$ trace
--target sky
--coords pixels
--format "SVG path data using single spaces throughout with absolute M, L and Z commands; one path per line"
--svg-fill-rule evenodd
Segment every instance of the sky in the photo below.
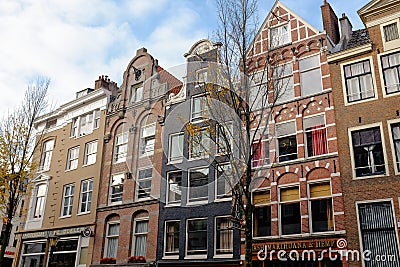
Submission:
M 21 103 L 27 84 L 38 76 L 50 77 L 49 97 L 50 103 L 56 107 L 75 98 L 76 92 L 88 87 L 93 88 L 98 75 L 107 75 L 120 86 L 126 66 L 135 55 L 138 48 L 145 47 L 149 53 L 159 60 L 159 64 L 166 69 L 184 63 L 184 55 L 196 41 L 206 38 L 213 39 L 218 22 L 215 4 L 215 0 L 66 0 L 60 1 L 42 0 L 0 0 L 0 30 L 1 34 L 0 45 L 0 117 L 5 116 Z M 320 10 L 323 0 L 282 0 L 281 2 L 319 30 L 323 30 Z M 357 15 L 358 10 L 369 2 L 368 0 L 328 0 L 339 18 L 343 12 L 349 17 L 354 29 L 365 28 Z M 276 0 L 258 0 L 258 16 L 261 25 Z

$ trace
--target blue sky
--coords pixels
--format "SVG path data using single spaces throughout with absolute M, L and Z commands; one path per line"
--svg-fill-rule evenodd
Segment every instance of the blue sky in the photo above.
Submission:
M 85 88 L 94 86 L 94 82 L 99 75 L 107 75 L 114 81 L 121 85 L 123 72 L 138 48 L 145 47 L 157 59 L 162 67 L 169 68 L 185 62 L 183 56 L 198 39 L 212 38 L 217 25 L 217 17 L 214 0 L 74 0 L 62 1 L 40 0 L 1 0 L 0 5 L 0 31 L 2 35 L 0 46 L 0 88 L 2 95 L 0 99 L 0 114 L 4 114 L 19 104 L 28 81 L 37 75 L 44 75 L 51 78 L 49 96 L 52 104 L 58 106 L 74 98 L 75 92 Z M 316 28 L 322 30 L 320 7 L 324 0 L 281 0 L 284 4 Z M 364 28 L 356 11 L 366 4 L 368 0 L 331 0 L 330 3 L 339 18 L 343 12 L 348 15 L 355 29 Z M 260 24 L 264 19 L 275 1 L 269 0 L 258 0 Z

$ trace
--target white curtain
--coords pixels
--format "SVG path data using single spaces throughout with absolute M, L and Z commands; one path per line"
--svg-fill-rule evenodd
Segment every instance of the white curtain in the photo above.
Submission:
M 135 251 L 134 255 L 137 256 L 146 256 L 147 241 L 148 221 L 137 221 L 136 223 L 135 236 Z
M 233 237 L 232 224 L 230 220 L 226 219 L 221 221 L 219 226 L 220 230 L 219 235 L 220 233 L 219 251 L 222 253 L 232 252 L 233 248 Z

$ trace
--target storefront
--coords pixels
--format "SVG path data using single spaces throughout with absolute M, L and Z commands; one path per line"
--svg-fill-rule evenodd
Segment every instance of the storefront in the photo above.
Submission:
M 47 266 L 56 267 L 70 267 L 74 266 L 79 267 L 87 266 L 88 262 L 89 242 L 93 230 L 89 227 L 77 227 L 73 228 L 24 233 L 22 235 L 22 244 L 20 252 L 19 263 L 19 267 L 43 267 Z
M 273 242 L 257 241 L 253 242 L 253 266 L 256 267 L 335 267 L 344 267 L 348 266 L 346 260 L 346 240 L 342 238 L 327 238 L 325 239 L 296 240 Z

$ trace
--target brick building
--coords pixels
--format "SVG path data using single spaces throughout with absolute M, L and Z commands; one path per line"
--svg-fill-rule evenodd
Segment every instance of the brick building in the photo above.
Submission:
M 123 77 L 123 82 L 117 93 L 116 97 L 108 105 L 104 139 L 104 150 L 102 156 L 102 164 L 96 222 L 95 241 L 93 253 L 93 264 L 99 264 L 102 258 L 115 258 L 118 264 L 126 264 L 130 256 L 144 256 L 148 262 L 155 260 L 157 244 L 161 165 L 163 154 L 163 149 L 160 141 L 162 129 L 158 121 L 164 114 L 164 102 L 167 91 L 181 84 L 180 82 L 158 65 L 158 61 L 149 54 L 145 48 L 137 50 L 136 55 L 129 63 Z
M 253 191 L 253 203 L 255 207 L 253 221 L 253 266 L 346 266 L 345 262 L 329 260 L 328 255 L 320 256 L 322 250 L 344 248 L 336 242 L 345 237 L 344 210 L 338 152 L 338 148 L 331 79 L 326 57 L 328 52 L 339 40 L 327 36 L 327 32 L 321 32 L 312 26 L 283 4 L 277 0 L 261 27 L 249 53 L 249 62 L 255 73 L 263 71 L 266 59 L 277 69 L 284 69 L 279 73 L 268 74 L 275 85 L 279 84 L 284 85 L 284 92 L 277 96 L 278 92 L 282 92 L 282 88 L 275 88 L 270 100 L 276 99 L 276 103 L 271 113 L 271 119 L 266 121 L 267 133 L 258 140 L 257 146 L 261 152 L 255 156 L 253 165 L 263 179 Z M 312 250 L 322 259 L 313 262 L 313 255 L 309 258 L 300 255 L 305 250 Z M 268 254 L 265 259 L 259 259 L 256 253 L 265 248 L 276 253 Z M 322 7 L 323 17 L 328 14 L 334 14 L 329 4 L 325 2 Z M 288 259 L 291 249 L 300 254 L 294 262 Z M 338 33 L 338 23 L 326 30 Z M 280 256 L 288 261 L 278 260 L 277 250 L 285 250 Z M 261 80 L 257 83 L 268 82 Z
M 33 161 L 38 163 L 38 168 L 32 180 L 32 189 L 28 194 L 25 204 L 19 234 L 19 241 L 13 266 L 24 266 L 35 267 L 51 265 L 55 262 L 60 265 L 67 266 L 86 266 L 91 263 L 93 243 L 94 239 L 92 235 L 95 227 L 95 214 L 97 203 L 97 196 L 101 171 L 101 157 L 103 149 L 103 137 L 107 104 L 111 96 L 116 90 L 116 84 L 102 75 L 95 83 L 95 89 L 88 88 L 78 92 L 75 99 L 64 104 L 52 112 L 44 115 L 35 121 L 35 126 L 38 132 L 36 139 L 38 149 L 34 153 Z M 58 243 L 54 246 L 50 241 L 58 239 Z M 56 249 L 51 257 L 49 251 Z
M 366 28 L 354 31 L 351 24 L 345 15 L 340 18 L 341 32 L 340 42 L 331 52 L 328 58 L 333 84 L 333 93 L 335 104 L 338 146 L 345 207 L 348 248 L 360 251 L 370 251 L 367 260 L 351 261 L 350 266 L 400 266 L 399 251 L 398 225 L 400 221 L 399 205 L 400 189 L 400 91 L 399 87 L 400 45 L 399 33 L 400 1 L 388 1 L 374 0 L 362 7 L 358 13 Z

